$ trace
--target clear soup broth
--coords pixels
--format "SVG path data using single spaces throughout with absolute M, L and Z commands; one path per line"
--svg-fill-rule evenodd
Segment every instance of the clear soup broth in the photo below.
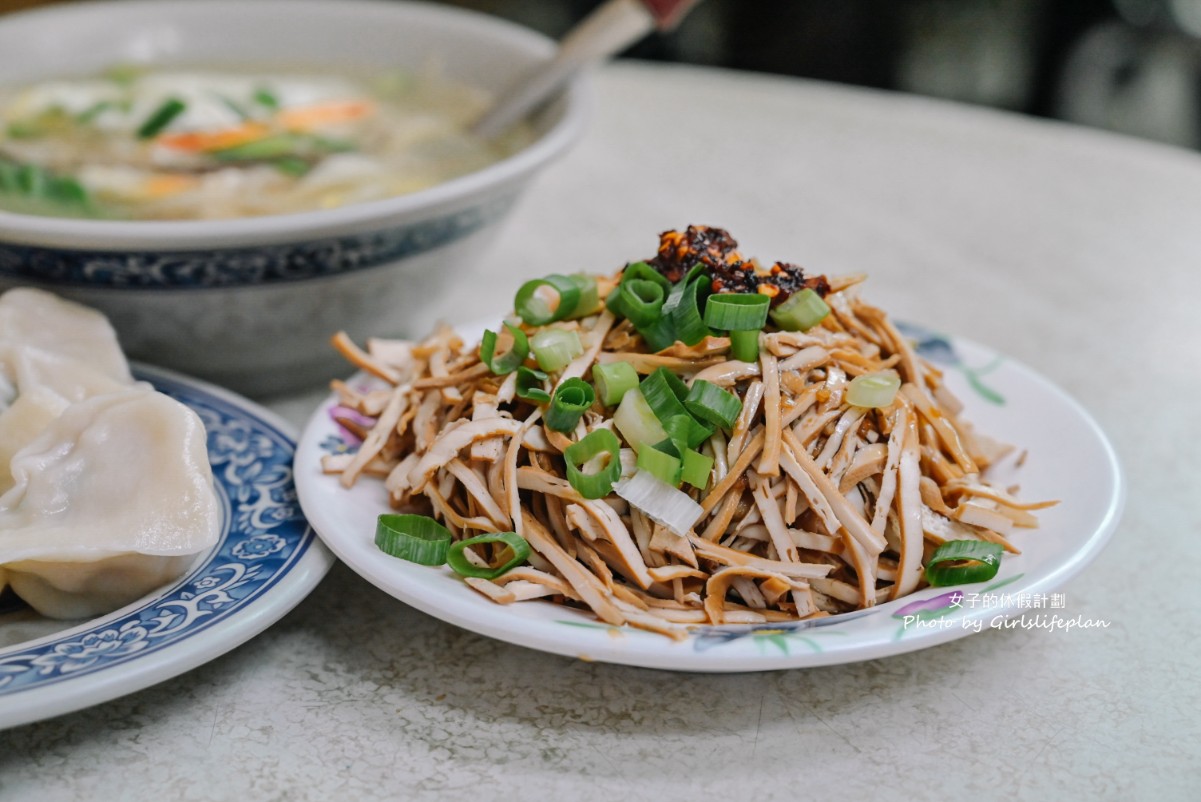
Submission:
M 116 66 L 99 76 L 54 80 L 0 90 L 0 209 L 27 214 L 135 220 L 219 219 L 325 209 L 412 193 L 482 168 L 506 156 L 531 140 L 530 130 L 518 130 L 498 142 L 484 142 L 466 131 L 493 99 L 483 90 L 448 80 L 433 71 L 371 75 L 295 70 L 144 69 Z

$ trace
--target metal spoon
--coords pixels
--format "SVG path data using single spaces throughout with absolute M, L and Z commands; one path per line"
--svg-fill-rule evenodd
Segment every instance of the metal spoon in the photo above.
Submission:
M 600 6 L 565 35 L 555 56 L 549 63 L 539 66 L 509 89 L 472 127 L 472 132 L 486 140 L 497 137 L 547 99 L 580 70 L 614 55 L 642 38 L 652 30 L 667 31 L 672 30 L 699 0 L 610 0 Z

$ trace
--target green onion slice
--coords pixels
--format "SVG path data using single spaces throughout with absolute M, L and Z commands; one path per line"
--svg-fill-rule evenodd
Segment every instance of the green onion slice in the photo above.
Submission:
M 424 565 L 435 566 L 445 564 L 452 539 L 451 532 L 431 517 L 411 514 L 380 514 L 378 518 L 374 542 L 380 550 L 391 556 Z
M 805 331 L 819 324 L 830 313 L 830 308 L 812 288 L 806 288 L 792 295 L 770 312 L 770 317 L 781 330 L 798 331 Z
M 712 435 L 713 429 L 693 419 L 683 402 L 689 393 L 689 389 L 679 377 L 665 368 L 660 367 L 641 382 L 640 389 L 647 403 L 666 430 L 670 421 L 675 418 L 681 418 L 687 422 L 687 430 L 677 437 L 689 447 L 695 447 Z
M 694 279 L 688 282 L 671 312 L 672 323 L 675 329 L 676 339 L 690 346 L 701 342 L 711 333 L 703 318 L 701 308 L 704 298 L 708 297 L 708 292 L 711 281 L 707 275 L 699 275 Z
M 664 367 L 660 367 L 641 381 L 640 389 L 645 399 L 660 421 L 665 421 L 674 416 L 690 416 L 682 401 L 687 397 L 689 390 L 680 378 Z
M 563 454 L 566 464 L 568 481 L 574 489 L 587 499 L 599 499 L 611 494 L 614 483 L 621 477 L 620 442 L 615 434 L 608 429 L 598 428 L 564 450 Z M 595 471 L 585 473 L 584 468 L 602 456 L 606 457 Z
M 680 482 L 681 468 L 681 458 L 668 453 L 658 446 L 649 448 L 645 448 L 638 452 L 637 459 L 637 469 L 646 471 L 661 481 L 674 487 L 678 487 Z M 670 446 L 670 442 L 666 444 Z
M 636 328 L 644 340 L 648 350 L 652 353 L 656 353 L 672 346 L 676 341 L 676 331 L 669 316 L 661 316 L 647 326 Z
M 515 308 L 517 312 L 527 324 L 539 326 L 567 318 L 578 306 L 581 293 L 580 284 L 571 277 L 552 273 L 544 278 L 529 280 L 519 288 L 515 300 Z M 545 295 L 549 292 L 557 293 L 557 302 L 553 307 Z
M 117 106 L 112 100 L 102 100 L 93 104 L 83 111 L 78 114 L 75 118 L 76 122 L 82 125 L 87 125 L 93 122 L 99 115 L 108 110 Z
M 498 335 L 490 330 L 486 330 L 483 335 L 480 348 L 480 359 L 494 375 L 506 375 L 519 368 L 528 356 L 530 348 L 527 336 L 520 328 L 505 322 L 505 327 L 513 337 L 513 343 L 507 353 L 499 357 L 495 356 L 495 351 Z
M 450 568 L 462 576 L 492 580 L 497 578 L 513 568 L 524 563 L 528 558 L 531 552 L 530 546 L 524 538 L 514 532 L 501 532 L 484 534 L 456 542 L 450 547 L 445 560 Z M 474 545 L 502 544 L 512 553 L 511 558 L 498 567 L 487 567 L 479 566 L 469 560 L 465 555 L 466 550 Z
M 551 402 L 551 394 L 544 389 L 544 382 L 549 378 L 547 374 L 541 371 L 522 366 L 517 369 L 515 394 L 519 398 L 539 404 Z
M 754 362 L 758 360 L 759 352 L 759 338 L 760 330 L 737 330 L 729 332 L 731 344 L 731 355 L 736 359 L 746 362 Z
M 272 111 L 278 110 L 280 106 L 278 99 L 275 94 L 265 87 L 254 90 L 253 97 L 256 102 L 263 107 Z
M 645 447 L 655 444 L 667 438 L 667 433 L 638 388 L 627 391 L 613 415 L 614 424 L 630 446 L 636 451 L 640 451 Z
M 696 448 L 712 436 L 714 428 L 696 420 L 689 415 L 683 414 L 673 416 L 662 422 L 663 428 L 669 440 L 671 440 L 680 454 L 689 448 Z
M 663 311 L 665 315 L 672 313 L 680 303 L 683 297 L 684 292 L 693 279 L 697 278 L 704 274 L 705 268 L 703 264 L 698 263 L 691 268 L 683 277 L 672 286 L 665 301 Z
M 671 282 L 665 276 L 652 266 L 645 262 L 637 262 L 627 265 L 623 272 L 621 279 L 622 283 L 630 280 L 639 279 L 652 281 L 660 285 L 666 293 L 671 287 Z
M 213 151 L 212 156 L 221 161 L 233 162 L 269 160 L 299 155 L 305 149 L 312 150 L 313 140 L 297 134 L 286 133 L 268 136 L 248 142 Z
M 571 378 L 560 383 L 553 394 L 550 405 L 544 415 L 545 424 L 548 428 L 561 432 L 569 432 L 573 430 L 585 411 L 591 407 L 595 400 L 595 394 L 591 385 L 579 378 Z
M 742 403 L 737 395 L 705 380 L 696 380 L 693 384 L 683 402 L 687 411 L 697 418 L 725 429 L 731 429 L 742 408 Z
M 639 383 L 638 373 L 630 363 L 622 361 L 606 363 L 600 363 L 593 366 L 592 375 L 598 396 L 604 406 L 613 406 L 619 403 L 627 391 L 637 387 Z
M 939 546 L 930 559 L 925 569 L 927 581 L 933 586 L 945 586 L 967 583 L 986 581 L 993 578 L 999 570 L 1003 550 L 1000 544 L 974 540 L 956 540 L 945 542 Z
M 615 292 L 616 300 L 612 311 L 629 319 L 636 328 L 651 325 L 659 318 L 665 298 L 665 292 L 660 284 L 646 279 L 633 279 L 622 283 Z
M 539 366 L 543 371 L 555 372 L 564 368 L 575 358 L 583 353 L 583 345 L 577 332 L 564 329 L 546 329 L 535 334 L 530 344 Z
M 681 478 L 683 482 L 699 489 L 704 490 L 708 483 L 714 462 L 713 458 L 692 449 L 688 449 L 683 453 L 682 462 Z
M 893 370 L 882 370 L 857 376 L 849 383 L 846 397 L 847 403 L 853 406 L 867 408 L 885 408 L 892 404 L 901 384 L 900 376 Z
M 298 178 L 304 176 L 312 169 L 312 165 L 305 159 L 299 156 L 290 155 L 281 157 L 270 162 L 271 166 L 283 174 L 289 176 Z
M 710 297 L 705 309 L 704 322 L 712 328 L 727 331 L 745 331 L 762 329 L 767 322 L 771 299 L 766 295 L 755 293 L 720 293 Z
M 569 276 L 575 283 L 579 291 L 579 297 L 573 311 L 567 315 L 565 319 L 576 319 L 597 313 L 600 309 L 599 294 L 596 277 L 580 273 Z
M 165 101 L 149 116 L 138 130 L 136 135 L 141 139 L 149 139 L 155 137 L 161 132 L 180 114 L 186 109 L 186 104 L 178 98 L 172 97 Z

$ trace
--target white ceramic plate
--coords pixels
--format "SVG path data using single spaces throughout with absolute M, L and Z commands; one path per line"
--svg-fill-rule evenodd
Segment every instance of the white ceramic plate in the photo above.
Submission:
M 267 411 L 227 391 L 159 369 L 135 365 L 135 375 L 192 408 L 204 421 L 215 484 L 226 511 L 221 539 L 181 579 L 114 613 L 0 649 L 0 729 L 76 710 L 134 692 L 184 672 L 229 651 L 270 626 L 306 596 L 331 567 L 334 559 L 302 518 L 292 478 L 294 439 L 291 428 Z M 0 615 L 0 636 L 11 643 L 13 633 L 55 629 L 53 622 L 31 620 L 31 615 Z
M 1124 500 L 1124 485 L 1114 450 L 1089 414 L 1064 392 L 1033 371 L 973 343 L 907 328 L 923 355 L 945 368 L 949 385 L 966 404 L 965 417 L 986 433 L 1030 452 L 1020 471 L 1010 461 L 997 466 L 988 476 L 1020 485 L 1023 500 L 1060 499 L 1058 506 L 1039 512 L 1040 528 L 1017 531 L 1014 540 L 1023 554 L 1006 556 L 994 581 L 957 588 L 930 588 L 865 612 L 791 625 L 698 627 L 680 643 L 656 634 L 601 624 L 586 614 L 541 600 L 500 606 L 475 593 L 445 568 L 428 568 L 383 555 L 373 544 L 376 515 L 388 510 L 382 483 L 365 478 L 348 491 L 318 469 L 321 455 L 354 449 L 358 442 L 331 419 L 337 399 L 329 398 L 310 419 L 297 450 L 296 481 L 305 515 L 334 552 L 356 572 L 391 595 L 431 615 L 468 630 L 527 647 L 584 659 L 664 669 L 711 672 L 754 671 L 835 664 L 883 657 L 943 643 L 1012 619 L 1024 626 L 1049 626 L 1076 616 L 1056 591 L 1096 556 L 1116 526 Z M 464 335 L 478 334 L 479 328 L 464 328 Z

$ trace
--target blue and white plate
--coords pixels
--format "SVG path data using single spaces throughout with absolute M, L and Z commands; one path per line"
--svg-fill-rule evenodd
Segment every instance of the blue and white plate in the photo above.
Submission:
M 306 515 L 333 551 L 358 574 L 401 601 L 459 627 L 519 645 L 583 659 L 681 671 L 730 672 L 787 669 L 875 659 L 935 645 L 991 628 L 1064 628 L 1089 625 L 1086 612 L 1069 604 L 1061 588 L 1099 553 L 1118 523 L 1124 499 L 1124 483 L 1114 450 L 1093 418 L 1065 392 L 1027 367 L 972 342 L 905 327 L 921 354 L 942 368 L 949 387 L 965 403 L 964 417 L 985 433 L 1017 446 L 1016 454 L 1029 453 L 1024 465 L 1012 458 L 990 468 L 989 477 L 1006 485 L 1020 483 L 1023 500 L 1060 499 L 1060 505 L 1038 512 L 1039 528 L 1016 531 L 1012 539 L 1023 553 L 1007 556 L 993 581 L 951 588 L 931 587 L 865 611 L 787 624 L 694 627 L 682 641 L 630 628 L 608 626 L 575 609 L 539 600 L 499 606 L 472 590 L 447 568 L 429 568 L 384 555 L 373 543 L 376 515 L 389 509 L 383 483 L 365 478 L 348 490 L 319 468 L 322 454 L 354 451 L 359 441 L 334 420 L 347 414 L 334 395 L 321 405 L 308 424 L 298 447 L 296 480 Z M 464 338 L 479 337 L 482 325 L 461 327 Z
M 0 616 L 0 642 L 10 642 L 28 632 L 42 636 L 0 648 L 0 729 L 76 710 L 134 692 L 194 668 L 238 646 L 278 620 L 312 590 L 332 565 L 333 557 L 309 528 L 300 510 L 291 472 L 296 439 L 290 427 L 267 411 L 230 392 L 160 369 L 137 365 L 135 375 L 193 409 L 204 421 L 215 484 L 225 510 L 223 532 L 217 543 L 181 579 L 113 613 L 46 634 L 56 624 L 24 614 Z

